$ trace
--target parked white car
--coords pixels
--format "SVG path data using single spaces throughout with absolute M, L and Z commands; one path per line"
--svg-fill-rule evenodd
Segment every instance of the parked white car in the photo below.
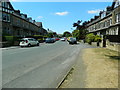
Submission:
M 36 39 L 32 38 L 24 38 L 20 40 L 20 44 L 19 44 L 21 47 L 28 46 L 28 47 L 37 45 L 38 47 L 39 45 L 39 43 Z
M 66 39 L 64 38 L 59 39 L 62 41 L 66 41 Z

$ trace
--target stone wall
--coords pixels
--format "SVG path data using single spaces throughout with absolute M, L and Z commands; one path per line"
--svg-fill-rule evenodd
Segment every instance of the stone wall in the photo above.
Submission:
M 109 42 L 107 39 L 106 43 L 107 41 L 106 46 L 106 48 L 120 52 L 120 43 Z
M 106 43 L 106 48 L 116 51 L 120 52 L 120 43 L 116 43 L 110 42 L 107 40 Z M 92 46 L 97 46 L 97 42 L 92 42 Z M 101 42 L 100 44 L 99 42 L 99 47 L 103 47 L 103 42 Z

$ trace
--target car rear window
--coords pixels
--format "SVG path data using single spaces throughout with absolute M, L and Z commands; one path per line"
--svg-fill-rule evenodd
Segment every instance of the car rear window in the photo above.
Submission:
M 20 41 L 26 41 L 22 39 L 21 39 Z
M 70 40 L 73 40 L 73 38 L 70 38 Z
M 76 38 L 70 38 L 70 40 L 76 40 Z
M 76 38 L 72 38 L 75 40 L 76 40 Z
M 29 41 L 33 41 L 33 39 L 28 39 Z

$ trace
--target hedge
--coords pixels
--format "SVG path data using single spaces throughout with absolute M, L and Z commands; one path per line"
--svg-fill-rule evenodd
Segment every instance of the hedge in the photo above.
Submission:
M 95 35 L 92 33 L 88 34 L 87 33 L 85 40 L 87 43 L 91 44 L 93 42 L 101 42 L 102 39 L 101 38 L 99 35 Z
M 18 38 L 14 36 L 3 36 L 4 40 L 4 41 L 9 43 L 9 47 L 10 46 L 14 45 L 14 42 L 19 40 L 18 39 Z

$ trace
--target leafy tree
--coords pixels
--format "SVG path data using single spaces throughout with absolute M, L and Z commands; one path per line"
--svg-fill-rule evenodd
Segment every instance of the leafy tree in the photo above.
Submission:
M 85 39 L 86 35 L 88 31 L 85 29 L 81 29 L 80 31 L 79 29 L 80 37 L 79 35 L 80 39 Z
M 80 38 L 80 34 L 79 30 L 74 30 L 72 33 L 73 37 L 76 37 L 78 41 Z
M 75 28 L 79 30 L 80 27 L 80 23 L 83 21 L 81 20 L 82 21 L 78 20 L 77 23 L 73 23 L 73 27 L 77 27 Z
M 48 32 L 47 37 L 52 38 L 53 38 L 54 34 L 53 36 L 53 33 L 49 33 Z
M 71 37 L 73 35 L 69 32 L 67 31 L 63 33 L 63 37 Z
M 78 20 L 77 23 L 73 23 L 73 27 L 76 27 L 76 30 L 80 30 L 76 32 L 80 34 L 77 34 L 78 39 L 85 39 L 86 33 L 89 32 L 85 29 L 85 25 L 84 24 L 82 25 L 79 24 L 83 21 L 81 20 L 82 21 Z M 77 31 L 73 31 L 73 33 L 75 32 Z
M 58 37 L 61 38 L 62 38 L 63 34 L 58 34 Z
M 58 36 L 56 32 L 53 32 L 53 36 L 55 37 L 59 37 Z
M 49 38 L 58 37 L 57 33 L 55 32 L 48 32 L 47 37 Z
M 76 27 L 76 30 L 79 30 L 83 27 L 79 24 L 83 21 L 82 20 L 78 20 L 77 23 L 73 23 L 73 27 Z
M 86 35 L 87 31 L 88 30 L 82 29 L 80 30 L 74 30 L 72 33 L 74 38 L 75 37 L 78 39 L 76 40 L 84 39 Z

